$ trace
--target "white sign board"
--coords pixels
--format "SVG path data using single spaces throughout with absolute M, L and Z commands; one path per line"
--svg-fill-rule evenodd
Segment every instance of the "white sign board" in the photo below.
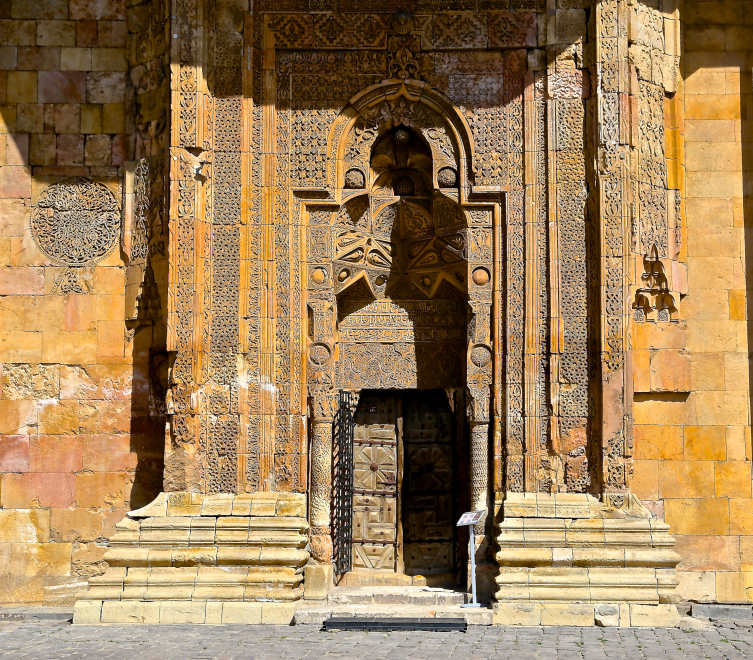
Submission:
M 483 510 L 479 511 L 474 511 L 463 513 L 456 526 L 476 525 L 481 520 L 486 512 Z

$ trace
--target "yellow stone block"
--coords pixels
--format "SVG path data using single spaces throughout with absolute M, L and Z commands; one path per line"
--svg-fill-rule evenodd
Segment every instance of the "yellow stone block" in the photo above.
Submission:
M 691 388 L 691 355 L 685 351 L 670 349 L 655 351 L 650 360 L 650 392 L 688 392 Z
M 54 401 L 50 403 L 44 402 L 40 403 L 38 414 L 39 429 L 40 433 L 55 435 L 76 434 L 79 430 L 79 405 L 78 401 Z
M 262 624 L 267 625 L 283 625 L 287 626 L 291 624 L 295 613 L 296 607 L 296 603 L 276 603 L 267 602 L 260 603 L 261 607 Z
M 749 394 L 745 391 L 699 392 L 695 394 L 698 425 L 743 425 L 748 423 L 749 415 Z
M 634 465 L 634 473 L 631 485 L 631 491 L 635 493 L 641 499 L 653 500 L 659 498 L 659 468 L 660 462 L 653 460 L 635 460 Z
M 81 104 L 81 132 L 85 134 L 96 134 L 102 132 L 102 104 Z
M 740 570 L 748 572 L 753 572 L 753 536 L 739 536 L 740 550 Z
M 741 101 L 739 94 L 726 94 L 707 94 L 689 95 L 686 97 L 685 110 L 685 116 L 687 120 L 695 119 L 722 120 L 740 119 Z
M 688 227 L 729 227 L 733 226 L 734 213 L 732 200 L 725 198 L 695 198 L 686 200 L 686 214 Z M 696 124 L 710 125 L 715 126 L 719 124 L 728 124 L 732 127 L 735 122 L 696 122 Z
M 686 188 L 688 197 L 742 197 L 743 193 L 743 177 L 742 172 L 686 172 Z
M 727 460 L 751 460 L 751 434 L 749 426 L 727 426 L 726 431 L 727 455 Z
M 740 570 L 740 548 L 739 537 L 725 536 L 683 536 L 679 535 L 675 537 L 676 541 L 674 551 L 681 555 L 682 560 L 677 567 L 678 571 L 708 572 L 715 571 L 735 571 Z
M 159 602 L 159 624 L 204 624 L 206 615 L 206 601 L 195 602 L 187 601 L 168 601 Z
M 37 71 L 9 71 L 7 75 L 7 102 L 12 103 L 37 103 Z
M 14 544 L 11 556 L 10 574 L 17 576 L 69 576 L 71 571 L 71 559 L 72 545 L 68 543 L 46 543 L 30 544 L 22 543 Z
M 716 581 L 714 572 L 678 571 L 677 578 L 679 582 L 676 591 L 680 598 L 686 601 L 692 600 L 700 602 L 712 602 L 716 600 Z
M 648 605 L 634 604 L 630 603 L 630 623 L 631 627 L 676 627 L 680 622 L 681 618 L 675 605 L 668 604 Z
M 257 603 L 239 602 L 226 602 L 223 604 L 222 617 L 222 624 L 237 624 L 258 625 L 262 623 L 262 604 Z
M 493 625 L 541 626 L 541 605 L 532 603 L 494 603 L 493 610 Z
M 726 443 L 725 439 L 726 427 L 722 426 L 685 426 L 684 431 L 684 459 L 692 461 L 723 461 L 726 457 Z
M 692 498 L 714 497 L 714 463 L 710 461 L 695 461 L 663 461 L 659 463 L 659 498 L 671 497 Z
M 670 534 L 701 535 L 705 534 L 726 535 L 730 533 L 730 510 L 728 500 L 724 499 L 666 499 L 665 504 L 665 520 L 670 526 Z
M 101 623 L 130 623 L 153 624 L 160 623 L 160 603 L 152 602 L 129 601 L 105 601 L 102 603 L 101 618 Z
M 647 392 L 651 391 L 650 380 L 650 350 L 633 350 L 633 384 L 635 392 Z
M 743 499 L 729 499 L 730 533 L 734 535 L 749 536 L 753 535 L 753 501 L 748 498 Z
M 749 597 L 746 593 L 745 584 L 745 574 L 738 572 L 716 572 L 716 600 L 721 603 L 741 603 L 753 601 L 753 597 Z
M 29 428 L 37 425 L 37 408 L 36 401 L 24 400 L 0 400 L 0 434 L 13 435 L 20 434 L 24 435 L 33 430 Z
M 733 172 L 739 171 L 741 167 L 741 144 L 734 142 L 688 142 L 686 146 L 686 166 L 688 172 L 712 172 L 716 171 Z
M 663 324 L 659 325 L 652 323 L 643 323 L 634 325 L 634 349 L 660 349 L 665 348 L 684 349 L 687 345 L 687 329 L 677 324 Z
M 73 620 L 74 624 L 98 624 L 101 620 L 102 601 L 94 600 L 77 600 L 74 606 L 74 615 Z
M 683 460 L 683 427 L 658 425 L 635 425 L 634 430 L 634 450 L 636 459 L 645 460 Z
M 746 290 L 735 289 L 737 290 L 728 290 L 729 304 L 729 318 L 732 320 L 742 321 L 746 320 Z
M 88 364 L 96 362 L 97 350 L 97 339 L 96 332 L 80 332 L 63 331 L 59 332 L 42 332 L 42 356 L 44 362 L 71 364 Z
M 716 463 L 715 470 L 715 497 L 744 498 L 751 498 L 751 463 L 747 461 L 728 461 Z M 751 508 L 753 508 L 753 502 L 751 502 Z
M 564 626 L 590 626 L 594 625 L 594 606 L 592 605 L 569 603 L 564 604 L 554 603 L 541 603 L 541 625 Z
M 682 426 L 696 423 L 697 418 L 695 396 L 693 392 L 688 397 L 675 400 L 658 400 L 648 393 L 643 400 L 636 393 L 634 407 L 634 424 L 639 425 L 650 425 L 662 419 L 667 426 Z
M 738 353 L 725 353 L 725 360 L 724 368 L 725 380 L 725 390 L 729 392 L 736 391 L 742 391 L 747 392 L 749 388 L 749 359 L 747 351 Z
M 35 364 L 42 361 L 42 332 L 27 332 L 11 331 L 9 332 L 0 332 L 0 361 L 6 363 L 30 363 Z M 43 360 L 53 362 L 55 360 Z
M 50 509 L 0 509 L 0 543 L 47 543 L 50 538 Z

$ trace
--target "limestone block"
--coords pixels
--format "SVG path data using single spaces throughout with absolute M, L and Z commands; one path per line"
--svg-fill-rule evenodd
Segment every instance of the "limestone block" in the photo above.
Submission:
M 333 584 L 333 573 L 331 565 L 313 564 L 309 564 L 305 566 L 304 575 L 304 599 L 309 600 L 325 600 Z
M 287 497 L 281 494 L 276 505 L 276 515 L 283 517 L 306 517 L 306 506 L 305 499 L 300 497 Z
M 581 604 L 571 603 L 563 604 L 541 603 L 541 625 L 566 626 L 590 626 L 594 625 L 594 606 Z
M 78 600 L 74 606 L 73 624 L 100 624 L 103 601 L 97 600 Z
M 271 517 L 275 516 L 277 503 L 277 493 L 257 493 L 253 500 L 251 514 L 253 516 Z
M 158 603 L 152 603 L 133 601 L 103 601 L 102 606 L 101 623 L 130 623 L 153 624 L 160 622 L 160 607 Z
M 234 545 L 239 544 L 244 545 L 248 543 L 249 535 L 249 517 L 229 516 L 231 517 L 218 517 L 216 520 L 216 539 L 218 544 L 225 545 Z
M 552 566 L 552 549 L 540 548 L 509 548 L 505 547 L 496 553 L 495 557 L 498 563 L 502 566 Z
M 535 626 L 541 625 L 541 604 L 517 603 L 498 603 L 493 604 L 493 625 L 502 625 Z
M 206 604 L 205 615 L 205 624 L 210 625 L 221 625 L 222 623 L 223 602 L 208 601 Z
M 206 615 L 206 602 L 202 601 L 195 602 L 187 601 L 168 601 L 154 604 L 159 606 L 159 618 L 158 620 L 160 624 L 201 624 L 205 623 Z
M 648 605 L 634 604 L 630 604 L 630 625 L 633 627 L 677 627 L 681 619 L 675 605 L 669 604 Z
M 262 604 L 258 603 L 238 602 L 225 602 L 222 608 L 222 624 L 255 624 L 257 625 L 262 623 Z
M 504 502 L 503 508 L 506 523 L 511 518 L 535 517 L 537 515 L 536 502 L 536 493 L 508 493 L 507 498 Z
M 196 548 L 184 548 L 171 550 L 171 565 L 175 567 L 190 566 L 197 566 L 201 565 L 208 566 L 216 565 L 218 548 L 214 547 L 200 547 Z
M 265 602 L 260 604 L 261 608 L 262 624 L 267 625 L 291 625 L 295 613 L 296 605 L 292 603 L 275 603 Z
M 620 625 L 620 608 L 619 604 L 603 604 L 594 606 L 594 622 L 596 626 L 603 627 L 616 627 Z
M 613 548 L 608 549 L 604 548 L 576 548 L 572 550 L 573 556 L 572 562 L 573 566 L 584 567 L 598 566 L 605 567 L 621 567 L 625 566 L 625 550 L 621 549 Z

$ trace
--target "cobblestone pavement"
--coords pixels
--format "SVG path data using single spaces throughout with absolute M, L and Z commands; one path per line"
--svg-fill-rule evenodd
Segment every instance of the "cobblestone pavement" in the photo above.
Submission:
M 282 658 L 289 660 L 329 658 L 438 660 L 462 658 L 532 660 L 536 659 L 557 660 L 630 660 L 651 659 L 683 660 L 687 658 L 753 659 L 753 630 L 730 627 L 699 632 L 670 629 L 531 628 L 470 627 L 466 633 L 395 632 L 391 633 L 343 632 L 326 633 L 315 626 L 278 627 L 270 626 L 79 626 L 25 622 L 0 624 L 0 658 L 18 658 L 63 660 L 72 658 L 182 660 L 270 660 Z

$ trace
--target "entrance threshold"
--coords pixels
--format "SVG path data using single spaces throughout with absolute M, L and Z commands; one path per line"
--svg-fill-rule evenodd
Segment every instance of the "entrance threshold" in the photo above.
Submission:
M 323 625 L 329 618 L 359 620 L 353 625 L 360 625 L 367 619 L 412 619 L 461 619 L 469 624 L 482 625 L 492 625 L 492 610 L 485 605 L 477 609 L 466 609 L 461 607 L 467 600 L 467 594 L 461 591 L 423 586 L 373 586 L 347 587 L 339 586 L 330 591 L 326 601 L 302 601 L 298 606 L 294 619 L 295 624 L 310 624 Z

